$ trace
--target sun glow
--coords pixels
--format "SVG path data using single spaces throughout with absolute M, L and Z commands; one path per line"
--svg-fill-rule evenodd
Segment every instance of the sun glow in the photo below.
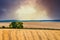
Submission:
M 37 13 L 37 10 L 32 6 L 21 6 L 16 12 L 17 16 L 18 14 L 18 20 L 19 18 L 24 19 L 33 19 L 35 17 L 31 17 Z
M 30 20 L 37 19 L 41 19 L 45 20 L 46 17 L 47 19 L 47 14 L 46 10 L 39 10 L 31 6 L 21 6 L 16 12 L 17 16 L 18 14 L 18 19 L 22 19 L 26 20 L 25 19 L 27 20 L 30 19 L 28 20 L 32 19 Z
M 31 0 L 29 0 L 25 1 L 23 4 L 22 2 L 20 6 L 16 11 L 16 15 L 18 15 L 18 18 L 16 19 L 22 20 L 20 19 L 25 20 L 31 20 L 40 19 L 41 21 L 41 19 L 45 20 L 47 18 L 48 20 L 46 8 L 45 10 L 41 5 L 37 5 L 36 2 L 36 0 L 35 1 Z
M 17 10 L 17 13 L 22 14 L 27 14 L 25 15 L 29 14 L 32 14 L 36 12 L 35 8 L 27 6 L 22 6 L 21 8 Z

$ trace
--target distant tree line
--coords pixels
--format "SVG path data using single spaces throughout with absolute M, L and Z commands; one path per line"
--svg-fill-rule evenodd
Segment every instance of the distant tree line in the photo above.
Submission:
M 11 22 L 8 28 L 23 28 L 23 22 Z M 2 28 L 6 28 L 8 27 L 2 26 Z

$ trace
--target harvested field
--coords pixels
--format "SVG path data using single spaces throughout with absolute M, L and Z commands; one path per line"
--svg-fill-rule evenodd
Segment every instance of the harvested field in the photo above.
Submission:
M 0 40 L 60 40 L 60 30 L 45 30 L 35 29 L 37 30 L 33 29 L 0 29 Z

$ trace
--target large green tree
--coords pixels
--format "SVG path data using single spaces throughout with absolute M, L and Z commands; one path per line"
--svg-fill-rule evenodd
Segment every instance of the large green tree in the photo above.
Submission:
M 11 28 L 23 28 L 23 22 L 10 22 L 12 23 L 8 26 Z

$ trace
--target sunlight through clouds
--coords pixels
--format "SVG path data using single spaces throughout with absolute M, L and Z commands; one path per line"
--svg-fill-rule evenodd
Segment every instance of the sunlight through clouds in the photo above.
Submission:
M 22 19 L 26 20 L 29 19 L 30 20 L 41 19 L 39 20 L 47 18 L 47 13 L 46 9 L 43 9 L 43 7 L 39 8 L 38 9 L 39 5 L 37 5 L 36 1 L 38 0 L 25 0 L 25 1 L 21 3 L 20 7 L 17 9 L 16 14 L 18 17 L 18 19 Z M 41 6 L 41 5 L 40 4 L 40 6 Z

